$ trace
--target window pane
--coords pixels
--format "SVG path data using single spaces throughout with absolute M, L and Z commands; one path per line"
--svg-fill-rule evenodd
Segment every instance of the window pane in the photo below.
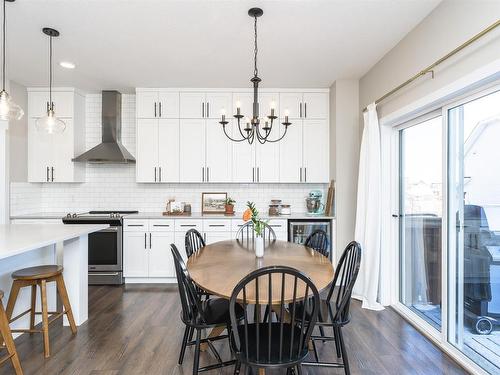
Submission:
M 490 373 L 499 373 L 500 369 L 500 257 L 500 115 L 500 91 L 491 94 L 452 109 L 448 112 L 449 122 L 449 232 L 448 237 L 449 247 L 448 268 L 449 286 L 449 323 L 448 338 L 450 342 Z
M 440 116 L 400 131 L 400 211 L 401 215 L 400 226 L 400 261 L 401 274 L 400 301 L 422 317 L 437 329 L 441 327 L 441 267 L 442 197 L 442 118 Z

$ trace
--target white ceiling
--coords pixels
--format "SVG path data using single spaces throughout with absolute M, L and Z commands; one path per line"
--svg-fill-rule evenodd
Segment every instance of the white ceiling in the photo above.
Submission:
M 19 0 L 7 4 L 8 20 L 8 74 L 11 79 L 27 86 L 46 86 L 48 77 L 48 38 L 40 31 L 44 26 L 55 27 L 62 35 L 54 41 L 54 85 L 59 86 L 74 86 L 90 92 L 105 89 L 117 89 L 131 93 L 135 87 L 249 87 L 252 74 L 253 20 L 246 14 L 249 8 L 256 5 L 264 9 L 264 16 L 259 19 L 259 71 L 263 87 L 327 87 L 338 78 L 359 78 L 427 15 L 441 0 L 314 0 L 246 1 L 186 0 L 182 1 L 160 0 Z M 74 62 L 78 67 L 74 70 L 62 69 L 57 63 L 62 60 Z

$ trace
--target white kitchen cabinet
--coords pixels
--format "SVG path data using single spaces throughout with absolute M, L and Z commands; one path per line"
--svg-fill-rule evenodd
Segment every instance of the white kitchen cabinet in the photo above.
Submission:
M 303 182 L 312 183 L 328 183 L 329 179 L 329 126 L 327 120 L 303 120 Z
M 232 182 L 232 159 L 231 161 L 233 143 L 225 136 L 222 127 L 217 120 L 207 120 L 205 124 L 205 131 L 206 137 L 205 141 L 206 147 L 206 151 L 205 182 Z
M 234 237 L 233 236 L 231 232 L 205 232 L 204 234 L 206 245 L 208 245 L 219 241 L 230 240 Z
M 285 93 L 280 93 L 280 117 L 284 119 L 285 111 L 288 111 L 289 120 L 294 119 L 298 119 L 302 118 L 303 112 L 302 105 L 303 107 L 302 100 L 302 93 Z
M 328 93 L 303 93 L 303 119 L 327 119 L 329 115 L 329 97 Z
M 180 92 L 180 118 L 185 119 L 200 119 L 206 117 L 206 113 L 205 92 Z
M 166 119 L 171 118 L 179 118 L 179 92 L 174 92 L 159 90 L 144 90 L 138 89 L 136 92 L 136 106 L 137 118 L 144 119 L 162 118 Z
M 85 97 L 73 89 L 54 89 L 53 99 L 57 114 L 67 124 L 64 132 L 60 134 L 50 134 L 36 129 L 36 119 L 46 115 L 46 105 L 48 98 L 48 89 L 29 88 L 28 93 L 28 182 L 43 182 L 47 183 L 62 182 L 83 182 L 85 178 L 85 165 L 81 163 L 74 163 L 72 159 L 85 151 Z
M 150 232 L 150 247 L 148 251 L 148 261 L 149 277 L 175 277 L 175 268 L 171 252 L 170 246 L 175 240 L 173 232 Z
M 231 116 L 230 112 L 232 108 L 232 93 L 216 92 L 212 93 L 207 93 L 205 98 L 206 104 L 206 109 L 205 118 L 218 119 L 220 120 L 222 110 L 226 111 L 226 116 Z
M 280 182 L 285 183 L 292 183 L 303 182 L 302 173 L 302 146 L 303 142 L 302 125 L 302 121 L 298 120 L 288 127 L 287 134 L 280 142 L 280 153 L 279 160 Z
M 205 176 L 205 120 L 195 119 L 181 119 L 180 122 L 179 166 L 180 172 L 180 181 L 193 183 L 206 181 Z
M 237 182 L 244 183 L 255 182 L 255 145 L 251 145 L 246 141 L 241 142 L 233 143 L 232 150 L 232 181 Z M 238 130 L 233 128 L 233 134 L 236 134 L 235 137 L 239 134 Z
M 152 119 L 140 119 L 137 121 L 136 162 L 136 178 L 137 182 L 158 182 L 158 172 L 159 162 L 158 157 L 159 153 L 158 149 L 159 145 L 158 136 L 158 120 Z
M 256 167 L 256 182 L 265 183 L 275 183 L 280 182 L 280 148 L 279 141 L 275 143 L 268 143 L 262 144 L 258 143 L 255 145 L 256 149 L 256 159 L 255 163 Z
M 148 246 L 147 232 L 124 232 L 123 237 L 123 271 L 124 277 L 148 277 L 149 273 Z
M 232 108 L 232 112 L 229 112 L 225 115 L 231 117 L 237 113 L 237 108 L 239 103 L 240 109 L 240 113 L 247 117 L 251 117 L 253 109 L 253 94 L 249 92 L 240 92 L 238 93 L 233 93 L 232 100 L 233 103 Z M 244 127 L 244 117 L 242 120 L 242 124 Z
M 137 143 L 136 178 L 137 182 L 155 183 L 175 182 L 179 182 L 179 120 L 173 119 L 139 119 L 137 122 Z

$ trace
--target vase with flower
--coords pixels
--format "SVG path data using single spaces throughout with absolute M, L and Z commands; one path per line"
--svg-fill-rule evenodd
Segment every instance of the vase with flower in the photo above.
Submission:
M 253 229 L 255 233 L 255 239 L 254 243 L 255 247 L 255 253 L 256 257 L 260 258 L 264 256 L 264 232 L 266 224 L 266 221 L 260 219 L 259 213 L 254 203 L 249 201 L 247 203 L 247 208 L 243 214 L 243 220 L 246 222 L 251 220 L 253 225 Z

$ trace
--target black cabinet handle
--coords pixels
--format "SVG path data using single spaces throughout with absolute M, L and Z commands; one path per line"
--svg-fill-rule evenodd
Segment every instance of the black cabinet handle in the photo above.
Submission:
M 204 112 L 205 114 L 204 109 L 204 102 L 202 102 L 202 118 L 206 116 L 205 115 Z
M 223 224 L 209 224 L 209 227 L 225 227 L 225 225 Z
M 128 227 L 143 227 L 143 224 L 127 224 Z
M 50 171 L 49 167 L 47 167 L 46 180 L 48 183 L 49 181 L 49 171 Z
M 207 107 L 207 116 L 205 117 L 209 118 L 210 117 L 210 113 L 209 108 L 210 110 L 209 103 L 209 102 L 206 103 Z
M 196 227 L 196 225 L 185 224 L 181 224 L 180 227 Z
M 307 118 L 307 103 L 304 103 L 304 117 Z
M 157 117 L 157 104 L 155 101 L 154 106 L 154 117 Z
M 162 117 L 162 104 L 163 103 L 159 102 L 159 117 Z
M 152 226 L 157 227 L 170 227 L 170 225 L 168 224 L 155 224 Z
M 152 245 L 152 236 L 150 232 L 149 234 L 149 249 L 151 249 Z
M 299 103 L 299 117 L 302 118 L 302 103 Z
M 157 169 L 155 166 L 154 171 L 154 179 L 156 183 L 157 181 Z
M 144 233 L 144 247 L 146 250 L 147 246 L 147 235 L 148 234 Z
M 54 179 L 54 167 L 52 167 L 51 170 L 51 180 L 53 183 Z
M 304 182 L 307 182 L 307 169 L 308 168 L 304 167 Z
M 160 166 L 159 168 L 159 181 L 161 182 L 162 181 L 161 168 Z

